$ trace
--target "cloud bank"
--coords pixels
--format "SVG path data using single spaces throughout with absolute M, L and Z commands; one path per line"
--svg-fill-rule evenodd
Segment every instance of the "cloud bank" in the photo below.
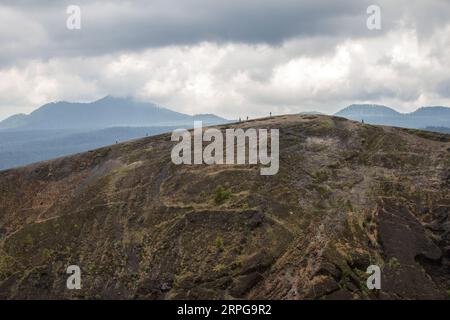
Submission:
M 334 112 L 348 104 L 358 102 L 373 102 L 395 106 L 401 111 L 411 111 L 422 105 L 450 105 L 450 61 L 450 3 L 444 0 L 420 1 L 377 1 L 381 9 L 382 30 L 366 29 L 367 8 L 374 1 L 290 1 L 209 1 L 205 0 L 165 1 L 81 1 L 77 3 L 61 1 L 6 1 L 0 6 L 0 120 L 14 113 L 29 112 L 47 102 L 55 100 L 90 101 L 108 94 L 134 96 L 164 105 L 181 112 L 192 113 L 212 112 L 231 118 L 316 110 L 324 112 Z M 65 8 L 70 4 L 79 4 L 82 14 L 82 30 L 67 30 Z

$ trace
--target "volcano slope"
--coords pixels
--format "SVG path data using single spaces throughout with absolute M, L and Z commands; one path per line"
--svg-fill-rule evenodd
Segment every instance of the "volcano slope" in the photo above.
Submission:
M 261 299 L 449 299 L 450 290 L 450 135 L 363 124 L 336 117 L 309 116 L 282 116 L 223 126 L 217 128 L 280 128 L 280 170 L 275 176 L 261 176 L 259 165 L 173 165 L 170 156 L 172 146 L 169 134 L 146 138 L 0 173 L 0 297 L 4 299 L 231 299 L 238 298 Z M 381 290 L 368 290 L 366 268 L 373 263 L 381 268 Z M 68 290 L 66 269 L 70 264 L 81 267 L 81 290 Z

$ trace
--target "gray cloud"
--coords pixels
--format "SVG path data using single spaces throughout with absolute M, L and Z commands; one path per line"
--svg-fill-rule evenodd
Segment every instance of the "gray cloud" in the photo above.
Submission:
M 307 1 L 291 0 L 244 0 L 214 1 L 208 0 L 100 1 L 3 0 L 0 9 L 0 118 L 16 112 L 27 112 L 50 100 L 92 100 L 107 94 L 132 95 L 162 103 L 184 112 L 213 112 L 234 118 L 244 110 L 251 116 L 269 112 L 296 112 L 313 108 L 332 113 L 347 103 L 360 102 L 375 102 L 391 104 L 405 110 L 428 104 L 444 104 L 449 100 L 448 86 L 450 39 L 450 2 L 443 0 L 420 1 L 324 0 Z M 375 2 L 382 10 L 382 30 L 372 32 L 366 28 L 366 7 Z M 66 7 L 70 4 L 79 4 L 82 10 L 82 29 L 75 31 L 66 30 Z
M 442 81 L 437 84 L 437 90 L 436 90 L 438 94 L 445 98 L 450 98 L 450 79 L 445 79 L 447 80 Z
M 279 46 L 283 41 L 297 37 L 331 37 L 338 38 L 372 36 L 379 36 L 402 16 L 395 9 L 396 19 L 386 20 L 386 26 L 381 32 L 373 33 L 365 28 L 366 14 L 365 10 L 372 1 L 368 0 L 355 1 L 351 0 L 336 1 L 332 0 L 312 1 L 284 0 L 285 1 L 271 0 L 265 1 L 253 0 L 241 1 L 237 0 L 221 1 L 193 0 L 119 1 L 76 1 L 82 9 L 82 29 L 74 32 L 66 29 L 65 22 L 67 16 L 65 12 L 66 6 L 74 1 L 14 1 L 6 0 L 0 10 L 8 10 L 14 17 L 8 22 L 9 27 L 23 33 L 15 39 L 20 44 L 15 52 L 8 51 L 2 54 L 2 59 L 7 59 L 6 54 L 22 57 L 26 56 L 46 59 L 51 57 L 65 55 L 96 55 L 114 52 L 172 45 L 190 45 L 204 41 L 219 42 L 266 43 Z M 46 38 L 37 49 L 28 38 L 37 36 Z M 37 26 L 32 30 L 21 28 L 24 24 Z M 3 44 L 6 39 L 0 39 Z
M 9 16 L 4 26 L 16 35 L 14 50 L 0 50 L 1 60 L 13 60 L 12 56 L 47 59 L 54 56 L 71 55 L 97 55 L 120 51 L 134 50 L 173 45 L 190 45 L 205 41 L 218 42 L 266 43 L 277 46 L 289 39 L 298 37 L 311 38 L 333 38 L 337 40 L 349 38 L 381 36 L 399 24 L 403 24 L 415 28 L 419 35 L 424 35 L 447 23 L 450 12 L 450 3 L 444 0 L 416 1 L 399 0 L 394 2 L 386 0 L 376 1 L 382 9 L 383 27 L 382 31 L 372 32 L 365 27 L 367 8 L 374 0 L 341 0 L 302 1 L 296 0 L 245 0 L 214 1 L 204 0 L 106 1 L 23 1 L 4 0 L 0 6 L 0 11 Z M 67 4 L 79 4 L 82 10 L 82 29 L 78 31 L 67 30 L 65 26 Z M 2 47 L 9 41 L 9 37 L 1 36 L 0 41 Z M 38 38 L 40 46 L 33 39 Z

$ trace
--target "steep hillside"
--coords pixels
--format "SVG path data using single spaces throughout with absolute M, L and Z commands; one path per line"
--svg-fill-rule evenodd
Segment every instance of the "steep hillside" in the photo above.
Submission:
M 112 298 L 171 299 L 182 298 L 365 299 L 448 298 L 450 286 L 450 136 L 445 134 L 376 126 L 320 115 L 274 117 L 219 127 L 280 128 L 280 171 L 274 176 L 261 176 L 258 165 L 173 165 L 169 156 L 173 143 L 167 134 L 115 145 L 90 152 L 7 171 L 0 172 L 0 298 Z M 366 268 L 373 263 L 382 268 L 381 291 L 369 291 L 366 286 Z M 75 264 L 82 269 L 82 290 L 66 290 L 66 267 Z

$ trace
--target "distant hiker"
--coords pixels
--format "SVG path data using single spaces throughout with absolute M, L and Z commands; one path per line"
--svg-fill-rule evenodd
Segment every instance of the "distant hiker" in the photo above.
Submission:
M 364 120 L 362 118 L 362 122 L 364 125 Z
M 117 139 L 115 143 L 118 144 L 118 143 Z
M 239 122 L 241 122 L 241 117 L 239 117 Z
M 272 112 L 270 112 L 270 117 L 272 117 Z
M 246 120 L 247 122 L 249 117 L 247 115 Z

